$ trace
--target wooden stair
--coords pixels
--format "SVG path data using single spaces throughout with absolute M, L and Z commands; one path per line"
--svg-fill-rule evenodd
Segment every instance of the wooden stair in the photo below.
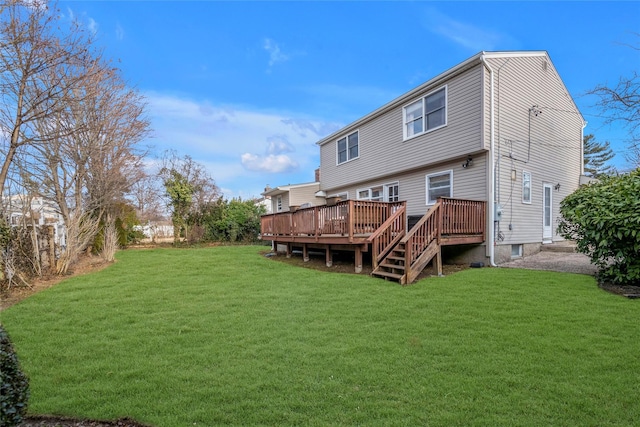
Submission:
M 392 279 L 403 285 L 413 283 L 430 261 L 434 259 L 434 268 L 438 275 L 442 275 L 441 253 L 439 227 L 440 204 L 436 203 L 425 215 L 404 237 L 385 251 L 386 254 L 372 271 L 371 275 L 387 279 Z
M 405 243 L 398 243 L 372 272 L 371 274 L 388 280 L 390 279 L 398 282 L 402 284 L 406 284 L 405 253 Z
M 372 275 L 405 284 L 413 283 L 428 264 L 433 261 L 434 274 L 442 275 L 442 267 L 441 246 L 456 244 L 475 244 L 483 242 L 485 238 L 485 202 L 450 198 L 440 198 L 414 226 L 410 231 L 406 232 L 404 227 L 406 215 L 404 206 L 400 208 L 371 235 L 369 240 L 372 244 L 373 268 Z

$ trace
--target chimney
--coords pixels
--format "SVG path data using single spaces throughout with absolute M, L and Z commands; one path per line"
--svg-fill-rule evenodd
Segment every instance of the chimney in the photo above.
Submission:
M 320 168 L 317 168 L 315 171 L 315 182 L 320 182 Z

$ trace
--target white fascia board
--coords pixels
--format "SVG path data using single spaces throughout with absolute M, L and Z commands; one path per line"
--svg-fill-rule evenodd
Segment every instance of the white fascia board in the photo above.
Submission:
M 275 196 L 283 194 L 290 191 L 292 189 L 306 187 L 316 185 L 319 187 L 320 182 L 309 182 L 311 183 L 290 184 L 273 188 L 266 192 L 261 193 L 262 196 Z

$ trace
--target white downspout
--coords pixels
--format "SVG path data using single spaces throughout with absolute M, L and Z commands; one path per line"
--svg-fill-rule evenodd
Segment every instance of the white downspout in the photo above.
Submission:
M 581 137 L 580 141 L 581 153 L 580 175 L 583 176 L 584 174 L 584 130 L 589 122 L 583 120 L 583 125 L 581 131 Z
M 489 253 L 489 262 L 491 267 L 497 267 L 494 261 L 495 251 L 495 220 L 495 162 L 494 153 L 495 147 L 494 124 L 494 74 L 493 70 L 486 60 L 484 53 L 479 58 L 490 73 L 490 148 L 489 152 L 490 162 L 489 195 L 489 224 L 491 224 L 488 235 Z

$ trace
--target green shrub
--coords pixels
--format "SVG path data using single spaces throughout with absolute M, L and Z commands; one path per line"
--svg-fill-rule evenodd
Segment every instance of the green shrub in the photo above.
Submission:
M 640 286 L 640 197 L 640 168 L 626 175 L 611 177 L 604 177 L 598 182 L 581 187 L 562 201 L 560 210 L 562 217 L 559 223 L 558 231 L 562 236 L 576 241 L 578 251 L 590 256 L 591 260 L 599 269 L 598 276 L 600 281 L 609 281 L 614 283 Z
M 29 395 L 28 380 L 26 376 L 20 369 L 19 363 L 8 335 L 0 323 L 0 426 L 14 426 L 19 424 L 26 412 Z

